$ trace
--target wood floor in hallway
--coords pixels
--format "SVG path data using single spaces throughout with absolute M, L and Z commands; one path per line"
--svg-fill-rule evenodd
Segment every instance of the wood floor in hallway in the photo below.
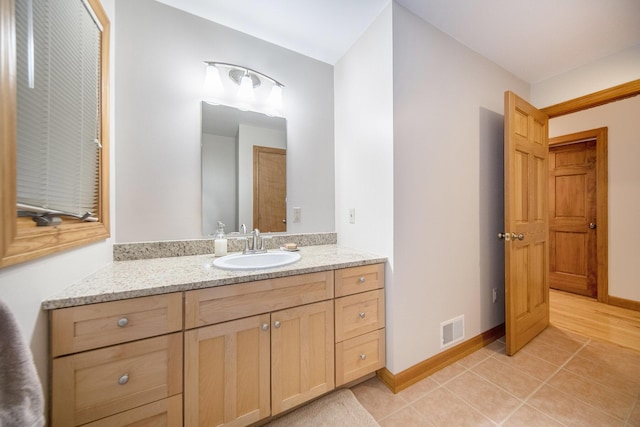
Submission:
M 559 291 L 550 290 L 550 323 L 560 328 L 567 330 L 595 339 L 610 342 L 625 347 L 640 351 L 640 312 L 628 309 L 613 306 L 597 302 L 595 299 Z

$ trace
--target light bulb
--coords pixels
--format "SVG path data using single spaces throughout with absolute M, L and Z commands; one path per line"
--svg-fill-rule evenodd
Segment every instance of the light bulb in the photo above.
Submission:
M 204 98 L 209 99 L 218 97 L 224 93 L 224 88 L 220 76 L 219 71 L 217 67 L 213 65 L 207 65 L 206 69 L 204 89 Z
M 249 102 L 254 100 L 253 82 L 247 71 L 241 79 L 240 87 L 238 93 L 238 97 L 239 101 L 244 102 Z
M 277 112 L 280 112 L 282 108 L 282 86 L 278 85 L 279 84 L 274 84 L 271 91 L 268 101 L 271 109 Z

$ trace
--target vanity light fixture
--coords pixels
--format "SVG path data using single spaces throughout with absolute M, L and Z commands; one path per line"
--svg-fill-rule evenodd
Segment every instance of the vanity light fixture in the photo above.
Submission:
M 282 116 L 282 89 L 284 85 L 273 78 L 249 68 L 243 66 L 227 63 L 208 61 L 204 61 L 206 68 L 204 92 L 204 101 L 214 104 L 222 104 L 246 110 L 258 111 L 273 116 Z M 234 90 L 234 85 L 240 86 Z

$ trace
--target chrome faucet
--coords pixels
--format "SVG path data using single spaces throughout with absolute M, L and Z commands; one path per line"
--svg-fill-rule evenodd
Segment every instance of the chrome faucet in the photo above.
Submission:
M 240 225 L 242 226 L 240 227 L 243 235 L 246 234 L 246 226 L 244 223 Z
M 245 254 L 263 253 L 267 252 L 264 245 L 264 239 L 266 238 L 261 236 L 259 229 L 255 228 L 251 233 L 252 237 L 252 244 L 250 249 L 249 245 L 249 238 L 245 239 L 245 248 L 243 252 Z
M 252 234 L 253 243 L 252 247 L 254 251 L 257 251 L 259 247 L 259 243 L 261 243 L 260 234 L 259 228 L 258 230 L 257 228 L 253 230 L 251 234 Z

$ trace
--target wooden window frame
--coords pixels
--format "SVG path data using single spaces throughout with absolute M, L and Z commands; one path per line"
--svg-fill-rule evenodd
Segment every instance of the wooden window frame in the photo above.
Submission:
M 18 218 L 16 206 L 16 141 L 17 95 L 15 0 L 0 0 L 0 91 L 0 268 L 34 259 L 109 238 L 110 234 L 109 205 L 110 194 L 109 189 L 109 52 L 110 24 L 107 16 L 99 0 L 87 0 L 103 28 L 101 38 L 100 123 L 101 145 L 99 164 L 99 195 L 98 222 L 85 222 L 65 217 L 61 225 L 39 227 L 29 218 Z

